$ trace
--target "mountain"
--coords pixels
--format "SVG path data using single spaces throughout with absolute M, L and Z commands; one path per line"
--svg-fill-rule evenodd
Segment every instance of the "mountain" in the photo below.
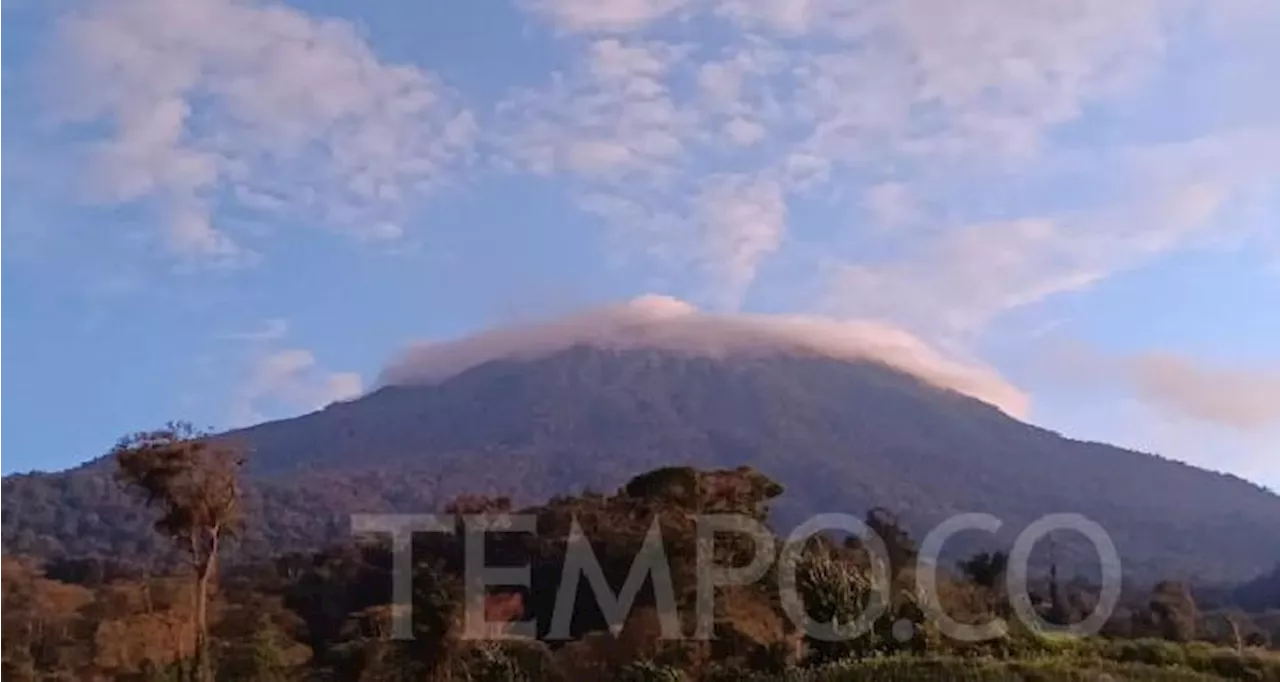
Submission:
M 1179 576 L 1204 581 L 1245 580 L 1264 573 L 1280 558 L 1280 497 L 1242 479 L 1107 445 L 1074 441 L 1017 420 L 990 404 L 875 360 L 839 358 L 804 351 L 713 355 L 640 347 L 615 348 L 578 344 L 542 355 L 481 361 L 444 380 L 383 387 L 359 399 L 296 418 L 272 422 L 226 434 L 250 446 L 250 523 L 239 551 L 253 554 L 311 547 L 347 536 L 350 512 L 430 512 L 460 493 L 507 495 L 529 502 L 580 489 L 612 490 L 637 473 L 674 463 L 708 467 L 752 466 L 785 485 L 774 519 L 783 527 L 818 511 L 860 515 L 875 505 L 895 511 L 917 535 L 955 512 L 988 511 L 1005 521 L 1004 542 L 1043 513 L 1076 511 L 1098 522 L 1112 535 L 1130 576 Z M 2 483 L 4 551 L 55 556 L 155 554 L 166 546 L 148 530 L 148 517 L 112 485 L 108 463 L 100 460 L 66 472 L 9 476 Z

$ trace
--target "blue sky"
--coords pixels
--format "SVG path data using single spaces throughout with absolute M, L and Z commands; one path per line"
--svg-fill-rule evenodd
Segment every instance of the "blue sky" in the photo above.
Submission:
M 1030 397 L 1029 420 L 1080 438 L 1117 442 L 1280 487 L 1280 159 L 1279 6 L 1272 0 L 981 0 L 947 3 L 922 0 L 535 0 L 511 3 L 188 0 L 26 1 L 6 4 L 3 39 L 3 297 L 11 398 L 5 411 L 4 472 L 62 468 L 99 454 L 124 432 L 180 417 L 218 428 L 304 412 L 370 388 L 389 357 L 409 344 L 657 292 L 717 313 L 789 314 L 892 325 L 954 360 L 992 369 Z

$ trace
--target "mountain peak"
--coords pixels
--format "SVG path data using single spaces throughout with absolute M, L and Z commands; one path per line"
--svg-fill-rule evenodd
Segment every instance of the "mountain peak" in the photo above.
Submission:
M 580 345 L 619 350 L 651 349 L 714 358 L 788 354 L 825 357 L 848 361 L 872 361 L 914 376 L 930 384 L 965 394 L 993 405 L 1016 418 L 1027 414 L 1028 397 L 991 369 L 969 359 L 949 357 L 908 332 L 880 322 L 797 315 L 724 314 L 704 312 L 684 301 L 667 296 L 645 295 L 621 304 L 603 306 L 555 319 L 492 329 L 457 340 L 417 343 L 404 350 L 385 367 L 378 382 L 382 385 L 435 384 L 490 361 L 537 359 Z
M 787 491 L 774 506 L 775 521 L 785 526 L 820 512 L 859 513 L 878 506 L 894 510 L 917 536 L 957 513 L 987 512 L 1005 522 L 1001 536 L 975 539 L 1007 547 L 1014 535 L 1044 513 L 1080 512 L 1107 529 L 1133 576 L 1156 576 L 1179 570 L 1206 580 L 1246 579 L 1274 564 L 1280 544 L 1271 531 L 1280 516 L 1280 498 L 1250 484 L 1144 454 L 1066 439 L 1009 417 L 977 400 L 940 388 L 878 360 L 832 359 L 803 346 L 741 346 L 737 337 L 727 346 L 654 348 L 690 330 L 680 325 L 668 329 L 633 311 L 646 342 L 545 347 L 540 357 L 492 359 L 435 382 L 391 386 L 326 410 L 225 434 L 247 448 L 252 492 L 244 548 L 251 555 L 310 549 L 349 536 L 350 513 L 432 511 L 463 494 L 505 496 L 522 503 L 580 490 L 612 491 L 639 473 L 670 465 L 713 469 L 748 465 L 778 481 Z M 103 467 L 4 479 L 4 550 L 51 556 L 113 555 L 153 535 L 148 516 L 127 513 L 129 500 L 110 482 L 110 468 Z M 686 312 L 670 318 L 679 321 L 702 319 Z M 1080 554 L 1071 559 L 1085 565 L 1094 555 Z

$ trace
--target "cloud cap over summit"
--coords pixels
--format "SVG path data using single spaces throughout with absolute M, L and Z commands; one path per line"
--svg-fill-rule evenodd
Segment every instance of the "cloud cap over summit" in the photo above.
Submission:
M 799 315 L 724 314 L 707 313 L 682 300 L 662 295 L 645 295 L 620 304 L 602 306 L 548 321 L 492 329 L 457 340 L 415 343 L 395 356 L 381 371 L 379 385 L 433 384 L 494 359 L 535 359 L 578 345 L 622 350 L 648 348 L 717 358 L 785 354 L 818 355 L 842 360 L 878 362 L 928 382 L 987 402 L 1016 417 L 1024 417 L 1030 407 L 1027 395 L 985 366 L 946 356 L 908 332 L 883 323 Z

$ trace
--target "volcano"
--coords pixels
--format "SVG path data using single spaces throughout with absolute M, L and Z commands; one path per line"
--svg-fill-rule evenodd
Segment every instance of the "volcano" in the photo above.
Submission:
M 610 492 L 638 473 L 669 465 L 717 468 L 750 465 L 785 486 L 773 519 L 784 526 L 818 512 L 863 513 L 874 506 L 893 510 L 917 535 L 957 512 L 990 512 L 1005 522 L 1005 542 L 1040 515 L 1059 512 L 1081 513 L 1105 527 L 1119 550 L 1128 576 L 1181 576 L 1202 581 L 1246 580 L 1270 569 L 1280 556 L 1280 497 L 1247 481 L 1154 456 L 1102 444 L 1075 441 L 1018 419 L 1019 394 L 982 371 L 923 356 L 897 337 L 864 333 L 835 353 L 830 345 L 796 342 L 815 330 L 799 319 L 782 326 L 718 326 L 716 335 L 689 323 L 662 330 L 684 313 L 664 308 L 610 320 L 609 333 L 577 334 L 584 320 L 563 322 L 522 335 L 505 332 L 465 345 L 438 344 L 410 350 L 384 372 L 383 385 L 364 396 L 305 415 L 226 433 L 250 448 L 248 522 L 237 552 L 252 555 L 313 548 L 348 537 L 351 512 L 434 512 L 460 493 L 506 495 L 521 503 L 584 490 Z M 8 476 L 3 481 L 4 550 L 43 556 L 130 556 L 165 551 L 165 543 L 150 531 L 147 515 L 116 489 L 102 460 L 63 472 Z

